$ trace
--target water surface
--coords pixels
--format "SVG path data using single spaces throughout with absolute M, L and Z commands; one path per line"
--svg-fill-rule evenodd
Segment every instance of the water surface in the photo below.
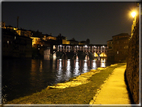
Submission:
M 92 69 L 97 69 L 97 67 L 105 67 L 107 66 L 106 59 L 102 58 L 103 59 L 85 60 L 80 60 L 62 59 L 58 59 L 52 60 L 54 59 L 49 60 L 31 59 L 3 59 L 2 64 L 2 93 L 5 98 L 6 101 L 9 101 L 14 99 L 17 98 L 29 95 L 33 93 L 38 92 L 50 85 L 51 85 L 68 80 L 73 77 L 77 76 L 81 74 L 89 71 Z

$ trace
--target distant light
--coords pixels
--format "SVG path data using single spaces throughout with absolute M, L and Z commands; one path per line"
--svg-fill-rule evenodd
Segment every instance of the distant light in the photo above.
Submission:
M 136 16 L 136 12 L 135 11 L 131 13 L 132 17 L 134 18 Z
M 7 41 L 7 44 L 9 44 L 9 41 Z

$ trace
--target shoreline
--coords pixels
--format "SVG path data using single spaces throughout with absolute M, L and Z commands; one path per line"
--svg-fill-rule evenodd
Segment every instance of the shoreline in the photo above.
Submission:
M 104 68 L 100 67 L 95 70 L 91 70 L 88 72 L 84 73 L 80 75 L 69 79 L 69 80 L 62 83 L 58 83 L 52 86 L 49 86 L 45 89 L 44 89 L 40 92 L 35 93 L 31 95 L 23 97 L 6 102 L 8 104 L 89 104 L 89 103 L 93 97 L 97 92 L 100 88 L 101 86 L 113 71 L 116 67 L 124 65 L 126 63 L 120 63 L 116 64 L 111 64 L 111 65 Z
M 93 75 L 100 72 L 100 70 L 104 70 L 107 69 L 108 65 L 107 67 L 98 67 L 98 68 L 94 70 L 95 69 L 92 69 L 89 71 L 85 73 L 79 75 L 75 77 L 73 77 L 68 80 L 61 83 L 58 83 L 52 86 L 47 86 L 46 90 L 47 89 L 59 88 L 63 88 L 74 87 L 80 85 L 85 84 L 90 81 L 87 81 L 87 79 L 88 79 Z M 115 66 L 118 64 L 112 64 L 109 66 Z

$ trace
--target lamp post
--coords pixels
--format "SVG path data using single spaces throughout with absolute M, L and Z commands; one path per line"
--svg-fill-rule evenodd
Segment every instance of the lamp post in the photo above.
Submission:
M 131 15 L 133 18 L 133 22 L 131 30 L 131 38 L 133 36 L 133 32 L 134 28 L 136 25 L 136 18 L 137 14 L 136 11 L 133 11 L 131 14 Z

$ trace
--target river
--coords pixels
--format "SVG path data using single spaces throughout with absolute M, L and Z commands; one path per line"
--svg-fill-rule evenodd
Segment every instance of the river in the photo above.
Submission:
M 105 67 L 109 65 L 110 64 L 106 63 L 106 59 L 104 58 L 99 58 L 101 59 L 87 60 L 83 60 L 63 59 L 52 59 L 48 60 L 42 59 L 3 59 L 2 62 L 2 96 L 4 97 L 5 101 L 9 101 L 14 99 L 17 98 L 29 95 L 33 93 L 38 92 L 50 85 L 53 85 L 57 83 L 66 81 L 73 77 L 77 76 L 81 74 L 89 71 L 92 69 L 97 69 L 97 67 Z

